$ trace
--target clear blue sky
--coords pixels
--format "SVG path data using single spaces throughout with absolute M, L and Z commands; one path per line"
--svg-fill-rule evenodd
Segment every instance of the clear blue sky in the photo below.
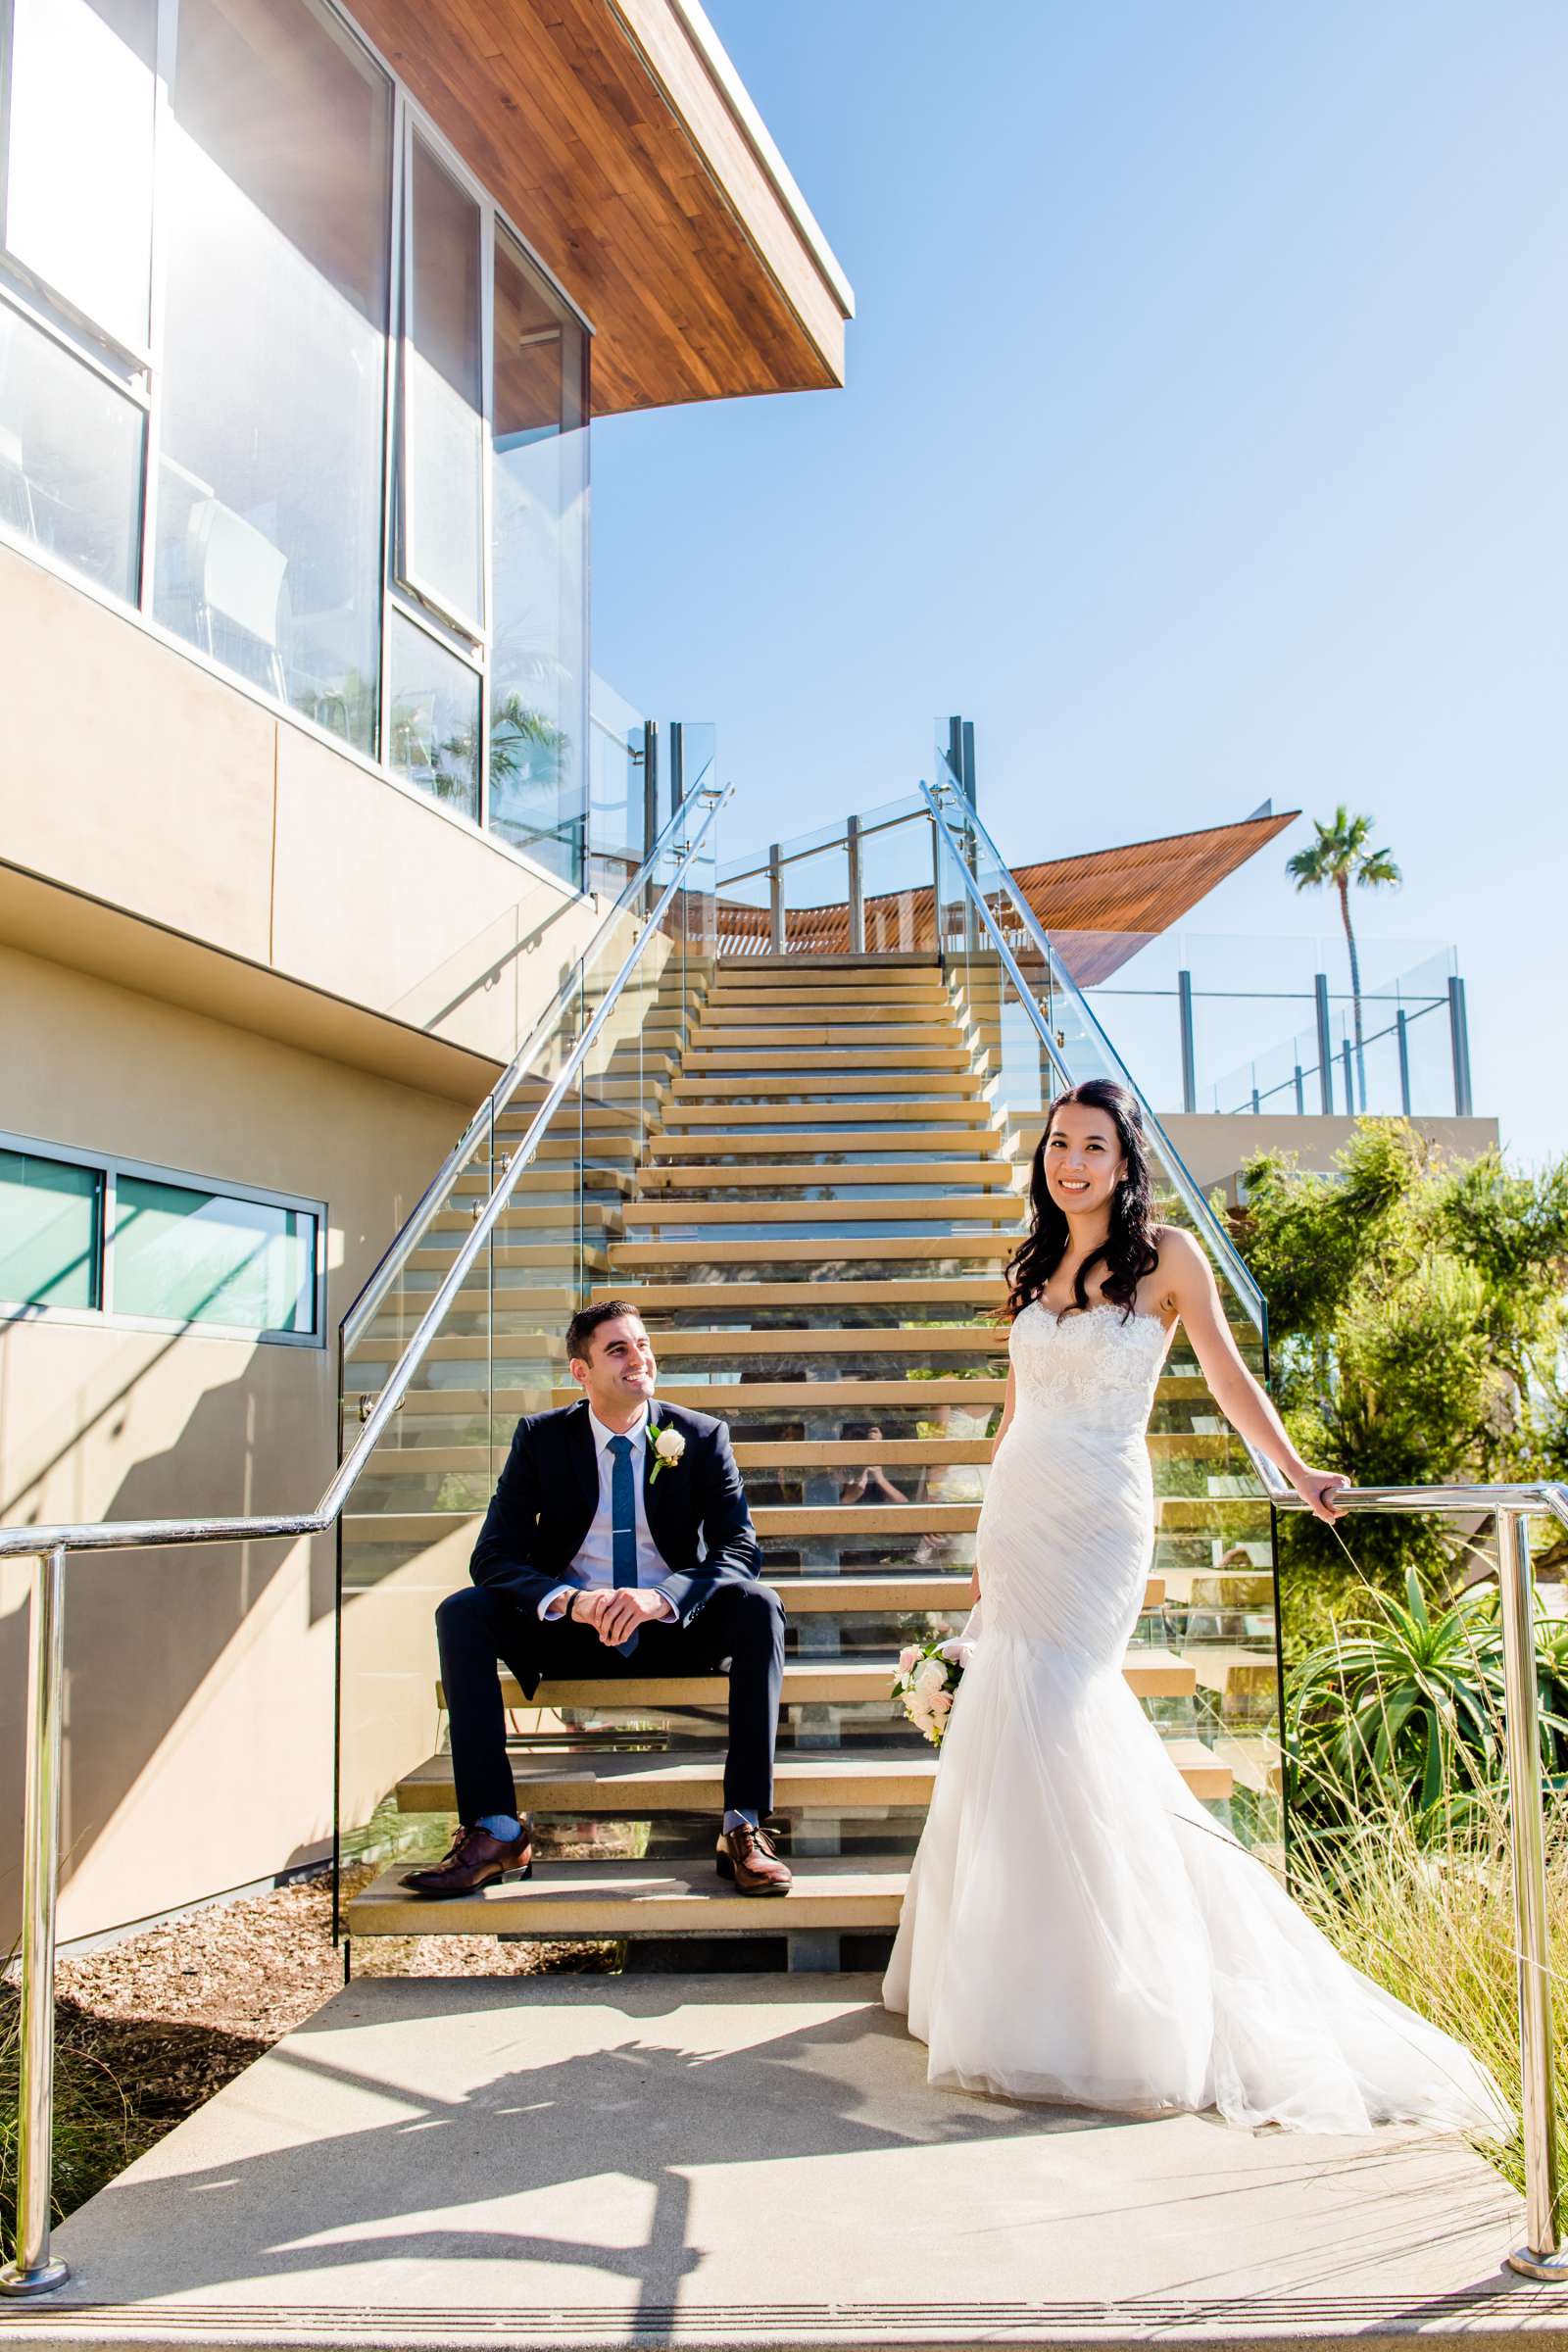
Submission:
M 741 788 L 731 848 L 807 828 L 905 792 L 928 769 L 932 714 L 959 709 L 977 721 L 981 807 L 1008 856 L 1056 856 L 1243 816 L 1263 800 L 1327 815 L 1339 798 L 1372 813 L 1407 876 L 1401 893 L 1359 902 L 1365 932 L 1456 942 L 1470 990 L 1477 1097 L 1522 1160 L 1568 1150 L 1568 8 L 1559 0 L 1277 7 L 1242 0 L 708 0 L 710 15 L 857 290 L 847 389 L 610 420 L 595 433 L 595 666 L 650 714 L 715 718 L 722 772 Z M 1327 932 L 1332 908 L 1297 898 L 1281 872 L 1304 820 L 1191 918 L 1204 931 Z

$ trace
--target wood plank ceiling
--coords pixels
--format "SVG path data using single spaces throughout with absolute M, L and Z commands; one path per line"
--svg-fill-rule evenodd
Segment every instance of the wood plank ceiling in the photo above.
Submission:
M 835 386 L 843 380 L 843 309 L 669 0 L 349 0 L 353 17 L 595 325 L 592 379 L 595 415 L 745 394 Z

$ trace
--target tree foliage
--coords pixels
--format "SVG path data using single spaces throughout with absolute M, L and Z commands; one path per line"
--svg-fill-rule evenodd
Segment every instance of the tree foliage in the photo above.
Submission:
M 1304 1457 L 1372 1486 L 1568 1477 L 1568 1161 L 1524 1176 L 1508 1170 L 1494 1152 L 1466 1163 L 1444 1155 L 1405 1121 L 1363 1119 L 1329 1176 L 1300 1171 L 1294 1154 L 1260 1154 L 1245 1167 L 1236 1238 L 1268 1301 L 1275 1396 Z M 1338 1533 L 1305 1516 L 1281 1520 L 1281 1564 L 1289 1649 L 1327 1639 L 1333 1622 L 1362 1611 L 1366 1584 L 1397 1596 L 1413 1570 L 1422 1589 L 1440 1602 L 1453 1593 L 1488 1528 L 1371 1513 L 1341 1521 Z

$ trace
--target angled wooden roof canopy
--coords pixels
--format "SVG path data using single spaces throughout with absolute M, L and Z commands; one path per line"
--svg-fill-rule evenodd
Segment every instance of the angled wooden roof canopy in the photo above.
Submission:
M 727 396 L 838 386 L 844 379 L 844 325 L 855 310 L 853 292 L 697 0 L 347 0 L 348 11 L 594 325 L 593 409 L 599 415 Z
M 1014 865 L 1013 877 L 1077 982 L 1096 986 L 1120 967 L 1147 940 L 1169 928 L 1222 881 L 1296 820 L 1295 810 L 1054 860 Z M 938 944 L 933 910 L 934 891 L 928 884 L 865 900 L 865 946 L 871 952 L 934 952 Z M 785 910 L 787 951 L 798 954 L 843 954 L 849 950 L 849 906 L 843 901 Z M 719 954 L 766 953 L 771 942 L 769 909 L 719 900 L 718 946 Z

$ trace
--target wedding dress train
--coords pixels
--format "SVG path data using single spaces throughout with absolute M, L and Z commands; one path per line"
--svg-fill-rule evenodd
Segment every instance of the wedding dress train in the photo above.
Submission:
M 1504 2134 L 1513 2121 L 1494 2082 L 1463 2048 L 1345 1963 L 1275 1881 L 1191 1794 L 1122 1675 L 1152 1554 L 1154 1511 L 1146 1431 L 1168 1342 L 1160 1319 L 1102 1305 L 1060 1317 L 1034 1303 L 1010 1327 L 1016 1411 L 992 1468 L 976 1540 L 983 1589 L 980 1626 L 944 1740 L 934 1799 L 912 1870 L 883 1996 L 927 2045 L 932 2083 L 1133 2114 L 1214 2108 L 1236 2123 L 1337 2132 L 1388 2122 Z

